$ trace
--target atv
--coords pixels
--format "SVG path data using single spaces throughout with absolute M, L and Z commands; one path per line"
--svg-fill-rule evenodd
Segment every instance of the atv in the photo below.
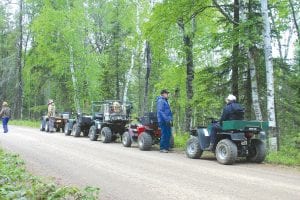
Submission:
M 92 102 L 92 124 L 89 130 L 89 137 L 91 141 L 96 141 L 100 135 L 100 140 L 104 143 L 109 143 L 116 140 L 117 138 L 122 136 L 123 133 L 127 130 L 126 126 L 130 121 L 130 112 L 132 108 L 132 103 L 123 102 L 118 100 L 108 100 L 104 101 L 96 101 Z
M 57 114 L 54 118 L 54 130 L 55 128 L 56 132 L 60 132 L 61 129 L 64 133 L 65 125 L 70 117 L 70 112 L 62 112 L 64 113 Z M 44 131 L 48 132 L 50 131 L 49 126 L 49 117 L 47 115 L 43 115 L 45 116 L 42 116 L 41 121 L 40 131 Z
M 140 150 L 146 151 L 151 150 L 152 145 L 159 144 L 160 140 L 161 133 L 161 129 L 159 128 L 158 123 L 156 112 L 150 112 L 149 113 L 145 113 L 145 115 L 137 120 L 141 123 L 139 124 L 130 124 L 128 130 L 123 134 L 122 138 L 122 142 L 123 146 L 128 147 L 130 147 L 132 143 L 133 142 L 137 143 Z M 172 135 L 171 137 L 170 145 L 172 149 L 174 145 L 174 138 Z
M 65 125 L 64 131 L 66 136 L 72 135 L 75 137 L 80 137 L 80 136 L 82 132 L 84 137 L 88 136 L 89 130 L 92 124 L 92 116 L 84 113 L 77 113 L 77 115 L 75 119 L 69 119 Z
M 230 120 L 232 121 L 224 121 L 222 125 L 222 130 L 217 133 L 216 140 L 215 144 L 211 150 L 215 155 L 219 163 L 226 165 L 230 165 L 234 163 L 238 157 L 246 157 L 247 160 L 251 162 L 259 163 L 263 162 L 266 156 L 266 147 L 264 142 L 268 128 L 268 122 L 262 121 Z M 200 126 L 196 129 L 191 130 L 190 134 L 190 138 L 187 142 L 186 147 L 186 153 L 187 157 L 194 159 L 201 157 L 203 151 L 207 151 L 210 143 L 210 133 L 213 123 L 217 123 L 213 118 L 211 123 L 208 127 Z

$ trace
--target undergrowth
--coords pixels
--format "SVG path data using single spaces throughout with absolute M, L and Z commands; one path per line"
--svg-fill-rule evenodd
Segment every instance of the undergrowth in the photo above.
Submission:
M 87 187 L 83 189 L 78 189 L 77 187 L 65 186 L 60 186 L 54 183 L 50 180 L 45 180 L 39 177 L 34 176 L 29 173 L 25 170 L 25 165 L 18 155 L 12 154 L 7 153 L 0 149 L 0 199 L 11 200 L 26 200 L 30 199 L 37 200 L 59 200 L 63 199 L 74 200 L 93 200 L 99 199 L 99 189 L 92 187 Z

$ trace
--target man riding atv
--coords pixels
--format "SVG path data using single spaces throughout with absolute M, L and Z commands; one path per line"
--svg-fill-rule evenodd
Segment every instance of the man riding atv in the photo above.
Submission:
M 230 94 L 229 94 L 227 98 L 225 100 L 226 102 L 226 106 L 224 107 L 222 115 L 218 123 L 217 121 L 213 122 L 211 131 L 210 136 L 210 144 L 208 148 L 205 150 L 212 150 L 214 146 L 216 140 L 216 136 L 218 131 L 221 131 L 221 126 L 222 128 L 223 121 L 236 120 L 243 120 L 244 118 L 244 109 L 240 104 L 236 102 L 236 98 L 234 95 Z

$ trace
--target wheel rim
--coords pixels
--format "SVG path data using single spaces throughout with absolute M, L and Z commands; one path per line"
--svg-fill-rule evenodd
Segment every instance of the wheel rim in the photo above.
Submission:
M 127 144 L 128 143 L 128 139 L 126 134 L 124 134 L 122 139 L 123 143 L 123 144 Z
M 144 138 L 142 136 L 139 140 L 139 146 L 143 146 L 144 142 Z
M 196 143 L 191 143 L 190 145 L 189 143 L 187 150 L 189 154 L 194 154 L 196 152 L 196 148 L 197 148 L 195 144 Z
M 228 152 L 226 146 L 227 145 L 223 145 L 223 144 L 219 146 L 218 151 L 218 152 L 220 159 L 226 159 L 227 155 L 228 157 Z

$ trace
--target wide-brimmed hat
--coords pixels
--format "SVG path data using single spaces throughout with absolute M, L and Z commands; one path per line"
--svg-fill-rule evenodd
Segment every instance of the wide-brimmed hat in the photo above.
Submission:
M 162 89 L 160 94 L 169 94 L 169 91 L 167 89 L 163 89 L 163 91 Z
M 3 106 L 8 106 L 8 104 L 5 100 L 2 105 Z

